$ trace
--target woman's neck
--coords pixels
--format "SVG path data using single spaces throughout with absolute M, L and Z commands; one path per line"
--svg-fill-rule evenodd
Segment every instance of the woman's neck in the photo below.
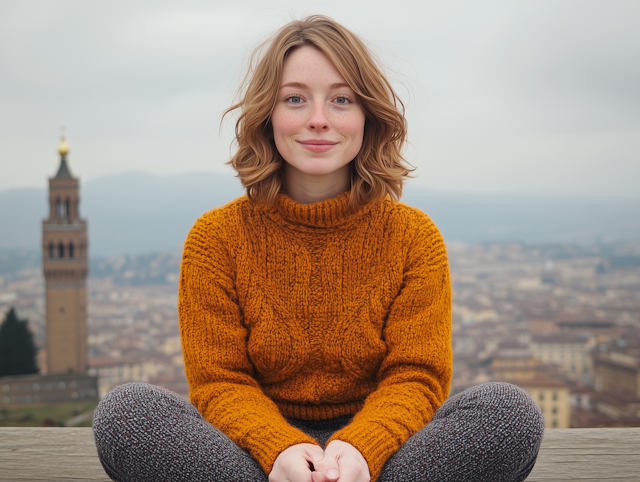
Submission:
M 336 171 L 329 174 L 321 175 L 313 175 L 305 173 L 285 163 L 284 169 L 285 179 L 285 191 L 288 196 L 295 201 L 301 204 L 312 204 L 324 201 L 333 198 L 350 189 L 350 165 L 348 164 Z

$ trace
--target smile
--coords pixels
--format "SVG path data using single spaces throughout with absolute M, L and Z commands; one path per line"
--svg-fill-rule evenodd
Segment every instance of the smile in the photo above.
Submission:
M 313 140 L 298 141 L 304 148 L 312 152 L 318 152 L 316 153 L 326 152 L 332 149 L 338 143 L 333 141 L 318 139 L 311 139 Z

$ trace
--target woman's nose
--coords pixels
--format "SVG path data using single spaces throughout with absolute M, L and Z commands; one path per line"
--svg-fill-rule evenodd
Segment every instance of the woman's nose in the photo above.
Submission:
M 315 131 L 323 131 L 329 129 L 329 122 L 326 113 L 324 104 L 320 102 L 321 103 L 314 103 L 312 108 L 310 114 L 307 124 L 308 129 Z

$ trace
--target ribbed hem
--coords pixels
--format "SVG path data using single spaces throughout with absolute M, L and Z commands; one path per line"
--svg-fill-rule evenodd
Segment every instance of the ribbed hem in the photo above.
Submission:
M 327 444 L 334 440 L 339 440 L 353 445 L 363 456 L 367 462 L 369 469 L 371 478 L 371 482 L 375 482 L 381 473 L 382 469 L 388 458 L 399 450 L 400 444 L 394 441 L 395 437 L 392 434 L 381 428 L 377 429 L 372 429 L 371 425 L 352 423 L 331 436 Z
M 308 420 L 324 420 L 338 417 L 346 415 L 353 415 L 362 409 L 364 405 L 363 401 L 352 402 L 337 404 L 318 405 L 308 404 L 298 404 L 282 402 L 275 402 L 284 417 Z

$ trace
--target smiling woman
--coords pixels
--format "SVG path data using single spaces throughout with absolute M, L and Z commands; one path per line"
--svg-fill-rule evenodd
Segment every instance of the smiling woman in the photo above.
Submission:
M 265 46 L 265 52 L 248 75 L 240 101 L 226 112 L 241 109 L 236 126 L 237 151 L 231 161 L 248 195 L 203 215 L 192 228 L 184 246 L 178 307 L 186 374 L 190 385 L 190 403 L 161 388 L 139 383 L 118 387 L 104 398 L 95 412 L 94 430 L 100 461 L 114 481 L 205 481 L 314 482 L 523 481 L 533 468 L 545 425 L 540 411 L 525 391 L 506 383 L 482 384 L 447 400 L 452 372 L 450 274 L 442 235 L 426 214 L 398 202 L 409 169 L 401 155 L 406 133 L 402 105 L 361 40 L 328 17 L 314 16 L 285 25 Z
M 348 175 L 349 205 L 352 209 L 388 196 L 397 200 L 401 196 L 403 182 L 412 169 L 401 156 L 407 133 L 403 104 L 362 41 L 347 29 L 326 17 L 314 16 L 302 21 L 287 24 L 270 39 L 258 48 L 252 57 L 252 65 L 239 90 L 239 102 L 227 109 L 224 115 L 241 110 L 236 125 L 237 152 L 230 161 L 251 198 L 271 205 L 287 183 L 295 182 L 287 165 L 290 161 L 283 136 L 287 134 L 278 127 L 291 129 L 295 111 L 296 122 L 306 122 L 305 116 L 327 115 L 323 129 L 295 134 L 303 140 L 337 141 L 341 130 L 350 137 L 337 148 L 327 150 L 352 155 L 342 173 Z M 323 189 L 314 182 L 314 188 L 320 197 Z M 328 152 L 315 146 L 316 152 Z M 294 188 L 294 198 L 300 191 Z M 324 178 L 326 187 L 330 178 Z M 333 189 L 336 194 L 344 191 Z

